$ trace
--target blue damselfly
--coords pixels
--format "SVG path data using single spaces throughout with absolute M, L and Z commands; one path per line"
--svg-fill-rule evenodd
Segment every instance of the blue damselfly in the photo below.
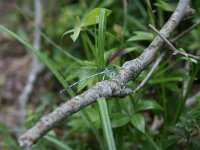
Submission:
M 67 87 L 67 88 L 61 90 L 60 93 L 62 93 L 66 91 L 67 89 L 71 88 L 76 85 L 89 79 L 99 75 L 103 75 L 103 79 L 101 80 L 104 80 L 107 73 L 115 72 L 116 74 L 117 70 L 117 68 L 118 67 L 114 66 L 111 68 L 107 68 L 103 71 L 92 75 L 85 78 L 76 82 L 75 82 Z

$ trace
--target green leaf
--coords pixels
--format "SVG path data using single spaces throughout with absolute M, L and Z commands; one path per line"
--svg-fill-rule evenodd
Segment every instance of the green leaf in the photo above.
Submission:
M 163 108 L 155 101 L 142 101 L 138 106 L 136 109 L 136 112 L 146 110 L 155 109 L 159 110 L 163 110 Z
M 77 23 L 74 29 L 74 33 L 70 36 L 74 42 L 76 41 L 80 33 L 81 29 L 80 19 L 77 17 Z M 64 34 L 65 34 L 65 33 L 64 32 Z
M 11 133 L 9 128 L 7 127 L 6 126 L 4 121 L 4 123 L 0 121 L 0 129 L 1 137 L 2 137 L 0 141 L 0 148 L 2 149 L 9 150 L 7 149 L 21 150 L 21 149 L 14 138 L 13 137 L 12 133 Z
M 73 149 L 68 146 L 64 144 L 66 142 L 62 142 L 55 137 L 49 135 L 45 135 L 44 138 L 49 141 L 49 142 L 54 144 L 57 148 L 60 148 L 64 150 L 71 150 Z
M 154 37 L 154 35 L 152 33 L 140 31 L 135 31 L 134 33 L 135 35 L 129 38 L 128 41 L 128 42 L 133 41 L 152 41 Z
M 145 122 L 144 117 L 140 114 L 138 113 L 137 112 L 131 120 L 132 125 L 137 129 L 143 133 L 145 133 Z
M 6 32 L 11 35 L 17 40 L 30 50 L 32 52 L 39 57 L 42 62 L 47 66 L 56 77 L 63 86 L 63 87 L 67 87 L 68 85 L 67 83 L 62 76 L 58 71 L 53 62 L 44 54 L 36 49 L 30 44 L 25 40 L 20 37 L 16 34 L 10 30 L 1 25 L 0 24 L 0 29 Z M 72 91 L 71 90 L 70 88 L 68 91 L 71 94 L 69 95 L 74 95 Z
M 86 109 L 90 108 L 92 107 L 88 107 L 85 109 L 84 108 L 81 112 L 83 113 L 83 117 L 93 132 L 96 138 L 99 143 L 100 148 L 103 150 L 105 149 L 104 146 L 105 148 L 105 143 L 103 139 L 101 133 L 100 135 L 101 130 L 100 132 L 99 127 L 96 127 L 96 124 L 95 126 L 91 119 L 90 115 L 93 115 L 91 114 L 89 114 L 90 112 L 86 112 L 88 111 Z M 99 115 L 98 113 L 98 116 L 100 119 Z M 90 113 L 94 113 L 92 112 Z M 100 124 L 100 121 L 99 122 Z
M 184 60 L 189 61 L 195 64 L 198 64 L 198 60 L 197 60 L 189 57 L 183 56 L 179 58 L 182 60 Z
M 174 92 L 180 92 L 180 90 L 177 84 L 177 83 L 168 82 L 163 85 L 171 91 Z
M 112 127 L 114 128 L 121 127 L 125 125 L 130 122 L 130 121 L 129 117 L 124 114 L 118 113 L 116 113 L 112 115 Z
M 169 82 L 179 81 L 179 82 L 183 81 L 184 78 L 182 77 L 170 77 L 166 78 L 167 77 L 163 78 L 150 79 L 149 83 L 152 84 L 156 84 L 160 83 Z
M 129 47 L 125 48 L 125 51 L 128 53 L 135 51 L 136 52 L 140 52 L 139 47 Z
M 111 13 L 112 11 L 108 9 L 102 8 L 95 8 L 89 12 L 83 20 L 81 24 L 83 28 L 83 26 L 88 26 L 98 24 L 100 21 L 99 17 L 100 19 L 100 14 L 102 10 L 105 10 L 106 16 L 107 18 Z
M 200 96 L 196 96 L 195 98 L 200 104 Z
M 108 147 L 109 150 L 116 150 L 116 147 L 113 134 L 111 126 L 111 124 L 108 111 L 107 104 L 105 98 L 101 98 L 97 100 L 100 112 L 100 114 L 103 126 L 103 129 L 105 136 Z
M 175 9 L 176 8 L 171 5 L 163 1 L 159 1 L 158 3 L 155 3 L 155 7 L 156 6 L 165 11 L 172 12 L 175 10 Z
M 104 1 L 100 1 L 102 2 L 98 5 L 102 7 L 107 7 L 111 5 L 116 1 L 114 0 L 108 0 Z
M 100 118 L 99 114 L 95 109 L 91 107 L 87 107 L 85 110 L 87 113 L 93 125 L 95 125 L 95 127 L 99 128 L 100 124 Z
M 80 20 L 77 16 L 77 23 L 73 31 L 75 32 L 70 36 L 74 42 L 76 41 L 80 33 L 82 27 L 93 25 L 98 24 L 100 21 L 100 14 L 102 10 L 105 10 L 105 17 L 109 16 L 111 14 L 111 10 L 110 10 L 103 8 L 96 8 L 92 10 L 91 10 L 81 22 L 80 21 Z M 68 33 L 70 32 L 68 31 L 64 33 L 62 37 Z
M 106 22 L 106 10 L 104 9 L 99 9 L 101 10 L 99 13 L 99 18 L 98 33 L 95 38 L 96 41 L 95 41 L 96 57 L 95 57 L 97 68 L 100 69 L 105 68 L 104 52 L 105 40 Z M 101 98 L 97 101 L 98 103 L 98 105 L 100 114 L 103 127 L 104 137 L 105 135 L 105 141 L 107 145 L 107 149 L 110 150 L 116 150 L 116 147 L 114 138 L 112 129 L 109 115 L 108 110 L 107 101 L 104 99 L 106 98 Z M 99 79 L 100 81 L 100 76 Z

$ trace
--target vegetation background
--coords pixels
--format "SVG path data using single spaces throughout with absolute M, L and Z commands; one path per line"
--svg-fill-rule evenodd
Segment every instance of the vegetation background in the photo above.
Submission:
M 178 2 L 177 0 L 93 0 L 58 0 L 42 0 L 42 24 L 40 33 L 34 22 L 34 15 L 35 9 L 33 0 L 0 0 L 0 24 L 7 28 L 0 28 L 0 150 L 21 150 L 17 143 L 17 137 L 25 131 L 24 127 L 31 128 L 41 116 L 49 113 L 71 97 L 93 86 L 101 77 L 93 78 L 74 87 L 65 94 L 60 94 L 59 91 L 70 84 L 94 73 L 95 69 L 101 69 L 106 67 L 121 66 L 125 61 L 133 59 L 140 55 L 149 44 L 155 36 L 146 26 L 150 23 L 159 30 L 167 20 L 174 10 Z M 148 82 L 135 94 L 122 98 L 112 98 L 108 101 L 104 101 L 94 104 L 75 114 L 60 124 L 46 135 L 36 144 L 31 149 L 35 150 L 48 149 L 66 150 L 71 149 L 113 149 L 123 150 L 128 149 L 155 150 L 200 149 L 200 136 L 199 132 L 200 114 L 199 106 L 200 96 L 200 87 L 199 62 L 182 56 L 173 56 L 171 50 L 162 48 L 157 58 L 165 51 L 167 52 Z M 173 44 L 178 48 L 182 48 L 189 53 L 200 56 L 200 30 L 198 27 Z M 24 90 L 28 77 L 31 72 L 35 55 L 45 64 L 37 76 L 24 110 L 22 109 L 19 97 Z M 191 0 L 191 7 L 195 9 L 195 14 L 183 20 L 173 34 L 172 38 L 176 36 L 194 24 L 200 22 L 200 1 Z M 149 65 L 136 80 L 129 82 L 128 86 L 135 89 L 144 79 L 153 65 Z M 35 29 L 39 32 L 42 38 L 39 52 L 33 46 Z M 20 112 L 26 111 L 25 121 Z M 93 21 L 97 16 L 101 19 Z

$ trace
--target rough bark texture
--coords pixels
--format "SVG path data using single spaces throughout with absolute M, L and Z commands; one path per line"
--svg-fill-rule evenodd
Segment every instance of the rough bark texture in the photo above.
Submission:
M 69 116 L 89 105 L 97 101 L 97 99 L 103 97 L 108 98 L 114 96 L 125 96 L 132 93 L 132 89 L 126 88 L 126 83 L 132 79 L 134 79 L 154 60 L 155 56 L 158 51 L 162 46 L 164 42 L 158 35 L 152 42 L 144 51 L 139 57 L 133 60 L 126 62 L 122 67 L 118 74 L 112 78 L 108 80 L 101 82 L 97 83 L 94 87 L 75 97 L 61 106 L 56 109 L 51 113 L 43 117 L 30 129 L 19 138 L 19 145 L 22 147 L 29 147 L 35 143 L 40 138 L 46 133 L 56 126 L 56 125 Z M 180 0 L 177 7 L 175 11 L 160 31 L 160 32 L 165 38 L 169 37 L 171 33 L 180 22 L 183 17 L 188 14 L 190 8 L 189 5 L 189 0 Z

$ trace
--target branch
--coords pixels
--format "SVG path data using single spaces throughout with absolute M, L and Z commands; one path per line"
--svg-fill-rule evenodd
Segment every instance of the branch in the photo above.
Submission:
M 34 84 L 37 78 L 37 75 L 41 72 L 44 67 L 44 66 L 34 54 L 32 64 L 32 68 L 27 80 L 27 83 L 24 88 L 18 99 L 20 108 L 20 126 L 22 127 L 24 123 L 24 121 L 26 114 L 26 108 L 27 102 L 32 91 L 34 86 Z M 41 0 L 36 0 L 34 1 L 35 9 L 34 15 L 35 19 L 35 26 L 40 29 L 41 29 L 42 23 L 42 5 Z M 34 32 L 34 36 L 33 45 L 37 50 L 39 50 L 41 46 L 41 35 L 36 29 Z
M 176 41 L 182 37 L 189 32 L 192 31 L 192 30 L 200 25 L 200 21 L 194 24 L 190 27 L 184 31 L 179 34 L 170 41 Z
M 148 81 L 149 79 L 155 71 L 158 66 L 163 58 L 165 54 L 165 52 L 163 52 L 153 65 L 153 66 L 147 75 L 144 79 L 137 87 L 133 92 L 134 93 L 135 93 L 141 89 Z M 171 41 L 170 39 L 171 43 L 177 42 L 175 41 L 179 40 L 182 37 L 184 36 L 195 28 L 200 25 L 200 22 L 196 23 L 184 31 L 182 32 L 174 38 Z M 184 94 L 185 96 L 185 90 L 188 84 L 188 81 L 184 83 L 184 89 L 183 94 L 184 92 L 183 96 Z M 187 68 L 188 68 L 188 64 L 186 61 L 187 65 L 186 63 L 186 68 Z M 188 69 L 185 69 L 187 70 L 188 70 Z
M 187 108 L 193 108 L 198 102 L 196 98 L 198 96 L 200 96 L 200 90 L 198 90 L 195 94 L 187 99 L 185 105 Z
M 156 61 L 153 65 L 153 66 L 147 75 L 144 79 L 137 87 L 133 92 L 134 93 L 135 93 L 141 89 L 147 82 L 155 71 L 160 63 L 163 59 L 164 55 L 165 57 L 165 52 L 163 52 Z
M 134 79 L 153 61 L 155 56 L 158 51 L 162 46 L 165 42 L 157 35 L 152 42 L 144 51 L 140 56 L 133 60 L 125 62 L 118 74 L 112 78 L 108 80 L 101 82 L 97 83 L 94 87 L 75 97 L 65 103 L 61 106 L 56 109 L 51 113 L 43 117 L 30 129 L 19 138 L 19 145 L 22 147 L 29 147 L 35 143 L 40 138 L 49 131 L 66 118 L 70 116 L 76 112 L 97 101 L 97 99 L 103 97 L 107 98 L 115 96 L 125 96 L 131 94 L 132 90 L 126 87 L 126 83 L 132 79 Z M 167 22 L 163 27 L 160 32 L 165 38 L 168 38 L 172 32 L 179 23 L 188 12 L 189 6 L 189 0 L 180 0 L 177 7 L 175 11 Z
M 169 47 L 173 50 L 173 54 L 176 55 L 177 54 L 184 55 L 184 56 L 192 58 L 197 60 L 200 61 L 200 56 L 197 56 L 183 52 L 175 48 L 169 41 L 170 40 L 166 40 L 168 39 L 166 38 L 160 33 L 159 32 L 157 29 L 150 24 L 148 26 L 156 33 L 164 40 Z

